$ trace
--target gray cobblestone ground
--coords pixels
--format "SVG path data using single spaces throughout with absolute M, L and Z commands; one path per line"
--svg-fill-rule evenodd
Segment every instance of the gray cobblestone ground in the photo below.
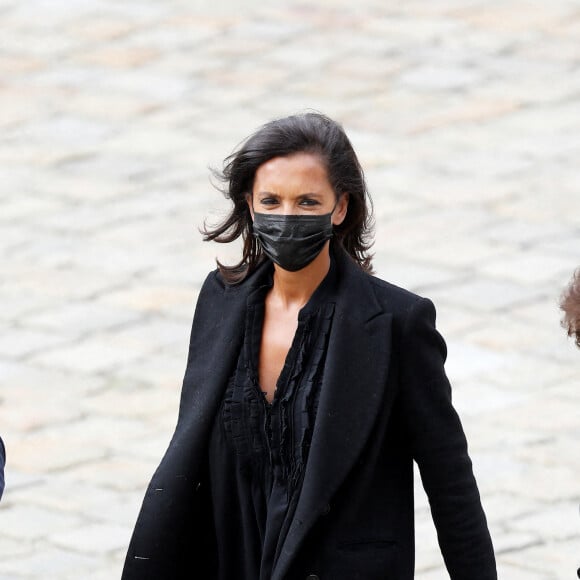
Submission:
M 195 295 L 216 254 L 227 260 L 236 250 L 202 244 L 196 229 L 208 215 L 215 220 L 224 211 L 221 199 L 209 186 L 207 165 L 217 165 L 240 139 L 268 119 L 311 107 L 342 120 L 367 170 L 377 216 L 376 268 L 381 276 L 435 299 L 439 324 L 449 344 L 448 372 L 454 383 L 455 402 L 462 415 L 497 550 L 501 577 L 512 580 L 572 579 L 580 562 L 578 416 L 580 357 L 559 327 L 558 293 L 580 262 L 580 74 L 580 8 L 577 1 L 532 2 L 480 0 L 321 2 L 214 2 L 79 0 L 0 0 L 1 39 L 0 44 L 0 225 L 2 272 L 0 283 L 0 428 L 8 448 L 7 490 L 0 511 L 0 579 L 110 580 L 117 577 L 144 488 L 173 428 Z M 425 498 L 417 486 L 417 577 L 426 580 L 446 578 Z

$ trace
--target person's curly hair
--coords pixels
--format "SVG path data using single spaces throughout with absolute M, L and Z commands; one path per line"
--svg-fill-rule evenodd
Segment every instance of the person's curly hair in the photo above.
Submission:
M 570 337 L 574 336 L 576 344 L 580 349 L 580 267 L 574 274 L 569 285 L 561 296 L 560 307 L 564 314 L 562 321 L 562 325 L 567 331 Z

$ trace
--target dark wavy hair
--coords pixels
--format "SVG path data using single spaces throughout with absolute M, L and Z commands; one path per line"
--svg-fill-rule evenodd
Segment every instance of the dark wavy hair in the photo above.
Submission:
M 575 343 L 580 349 L 580 267 L 574 274 L 570 283 L 561 296 L 560 307 L 564 314 L 562 321 L 562 326 L 567 330 L 568 336 L 575 336 Z
M 321 113 L 310 112 L 278 119 L 265 124 L 239 146 L 237 150 L 224 160 L 223 171 L 213 171 L 214 176 L 225 184 L 222 193 L 233 202 L 233 208 L 223 222 L 212 228 L 205 224 L 201 231 L 205 241 L 228 243 L 242 237 L 243 245 L 242 258 L 238 264 L 229 267 L 217 262 L 220 271 L 226 282 L 232 284 L 240 282 L 255 269 L 264 257 L 260 244 L 252 234 L 252 221 L 246 197 L 252 194 L 256 171 L 264 163 L 273 158 L 298 153 L 310 153 L 319 155 L 326 168 L 329 181 L 337 198 L 344 193 L 349 194 L 348 209 L 344 222 L 334 228 L 334 238 L 363 270 L 372 272 L 370 250 L 372 233 L 372 203 L 366 187 L 363 171 L 349 139 L 340 124 Z

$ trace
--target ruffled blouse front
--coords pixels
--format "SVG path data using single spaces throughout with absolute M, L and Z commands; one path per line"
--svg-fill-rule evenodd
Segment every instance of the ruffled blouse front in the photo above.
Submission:
M 218 552 L 220 580 L 269 580 L 296 506 L 307 460 L 317 411 L 327 343 L 334 310 L 332 291 L 335 286 L 335 275 L 333 267 L 299 314 L 297 330 L 280 375 L 272 403 L 267 402 L 258 382 L 258 365 L 264 314 L 264 299 L 272 285 L 271 274 L 265 284 L 253 292 L 248 298 L 243 343 L 237 366 L 229 382 L 212 430 L 209 449 L 210 484 Z

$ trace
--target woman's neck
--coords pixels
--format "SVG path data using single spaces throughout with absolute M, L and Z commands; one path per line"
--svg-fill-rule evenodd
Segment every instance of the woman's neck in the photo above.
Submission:
M 316 289 L 326 276 L 330 268 L 330 262 L 329 241 L 327 243 L 317 257 L 306 267 L 296 272 L 291 272 L 284 270 L 275 264 L 274 269 L 273 287 L 270 293 L 270 299 L 276 302 L 278 306 L 287 309 L 300 309 L 306 304 Z

